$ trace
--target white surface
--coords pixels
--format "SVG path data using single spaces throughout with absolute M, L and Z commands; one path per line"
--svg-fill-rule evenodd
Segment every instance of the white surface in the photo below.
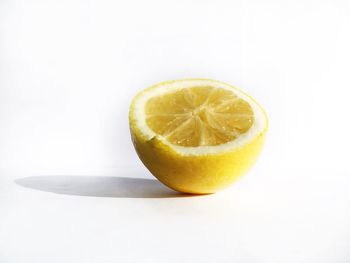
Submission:
M 68 1 L 1 0 L 0 7 L 0 263 L 155 262 L 239 262 L 256 263 L 285 262 L 350 263 L 350 217 L 349 118 L 350 4 L 346 1 L 155 1 Z M 258 163 L 250 173 L 231 188 L 215 195 L 194 197 L 179 197 L 155 181 L 138 160 L 129 139 L 127 113 L 132 96 L 139 90 L 160 81 L 187 77 L 203 77 L 221 80 L 237 86 L 254 96 L 266 109 L 270 119 L 270 130 L 265 150 Z

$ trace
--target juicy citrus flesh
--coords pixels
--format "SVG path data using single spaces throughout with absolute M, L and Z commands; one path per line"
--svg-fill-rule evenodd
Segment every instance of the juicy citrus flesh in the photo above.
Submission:
M 149 128 L 157 134 L 162 136 L 169 142 L 173 144 L 186 147 L 209 146 L 214 146 L 226 143 L 234 140 L 242 134 L 246 133 L 254 123 L 254 113 L 249 103 L 238 97 L 233 91 L 221 88 L 209 86 L 201 86 L 199 87 L 190 87 L 181 89 L 150 98 L 145 105 L 146 122 Z

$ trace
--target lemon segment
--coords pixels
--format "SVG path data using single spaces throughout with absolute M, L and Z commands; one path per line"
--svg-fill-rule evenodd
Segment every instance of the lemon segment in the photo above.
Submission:
M 188 147 L 207 146 L 217 145 L 232 141 L 248 130 L 251 126 L 254 120 L 252 109 L 248 103 L 238 97 L 232 92 L 221 88 L 217 88 L 209 86 L 182 89 L 152 98 L 145 104 L 146 123 L 154 132 L 162 136 L 172 144 Z
M 266 115 L 262 109 L 252 98 L 241 91 L 227 84 L 213 80 L 201 79 L 188 79 L 161 83 L 143 91 L 134 98 L 130 108 L 129 116 L 131 135 L 136 150 L 141 160 L 154 176 L 166 185 L 178 191 L 197 194 L 212 193 L 228 186 L 248 170 L 256 160 L 262 148 L 267 126 L 267 120 Z

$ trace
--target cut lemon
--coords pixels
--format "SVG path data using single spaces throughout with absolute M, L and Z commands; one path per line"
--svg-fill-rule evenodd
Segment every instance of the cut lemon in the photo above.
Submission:
M 225 83 L 206 79 L 186 79 L 160 83 L 141 92 L 134 98 L 130 108 L 129 116 L 131 135 L 136 150 L 141 160 L 153 175 L 166 185 L 173 189 L 182 192 L 199 194 L 212 193 L 228 186 L 248 170 L 256 160 L 262 148 L 265 133 L 267 129 L 267 119 L 263 110 L 256 101 L 246 94 L 234 87 Z

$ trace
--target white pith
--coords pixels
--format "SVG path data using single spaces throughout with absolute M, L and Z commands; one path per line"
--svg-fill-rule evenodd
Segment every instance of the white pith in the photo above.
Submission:
M 135 119 L 135 124 L 138 129 L 144 136 L 148 140 L 154 138 L 155 136 L 164 143 L 168 145 L 177 152 L 183 155 L 203 155 L 231 151 L 248 143 L 262 132 L 266 128 L 267 122 L 264 112 L 259 105 L 248 96 L 239 90 L 227 84 L 218 81 L 199 79 L 190 79 L 186 80 L 180 80 L 172 82 L 168 82 L 162 83 L 149 90 L 142 92 L 143 93 L 134 100 L 134 107 L 131 116 Z M 208 146 L 186 147 L 172 144 L 161 135 L 157 134 L 149 128 L 146 122 L 145 105 L 150 98 L 185 88 L 196 87 L 199 86 L 212 86 L 212 87 L 225 89 L 233 92 L 237 96 L 250 104 L 254 115 L 254 122 L 250 129 L 232 141 L 223 144 L 212 146 Z

